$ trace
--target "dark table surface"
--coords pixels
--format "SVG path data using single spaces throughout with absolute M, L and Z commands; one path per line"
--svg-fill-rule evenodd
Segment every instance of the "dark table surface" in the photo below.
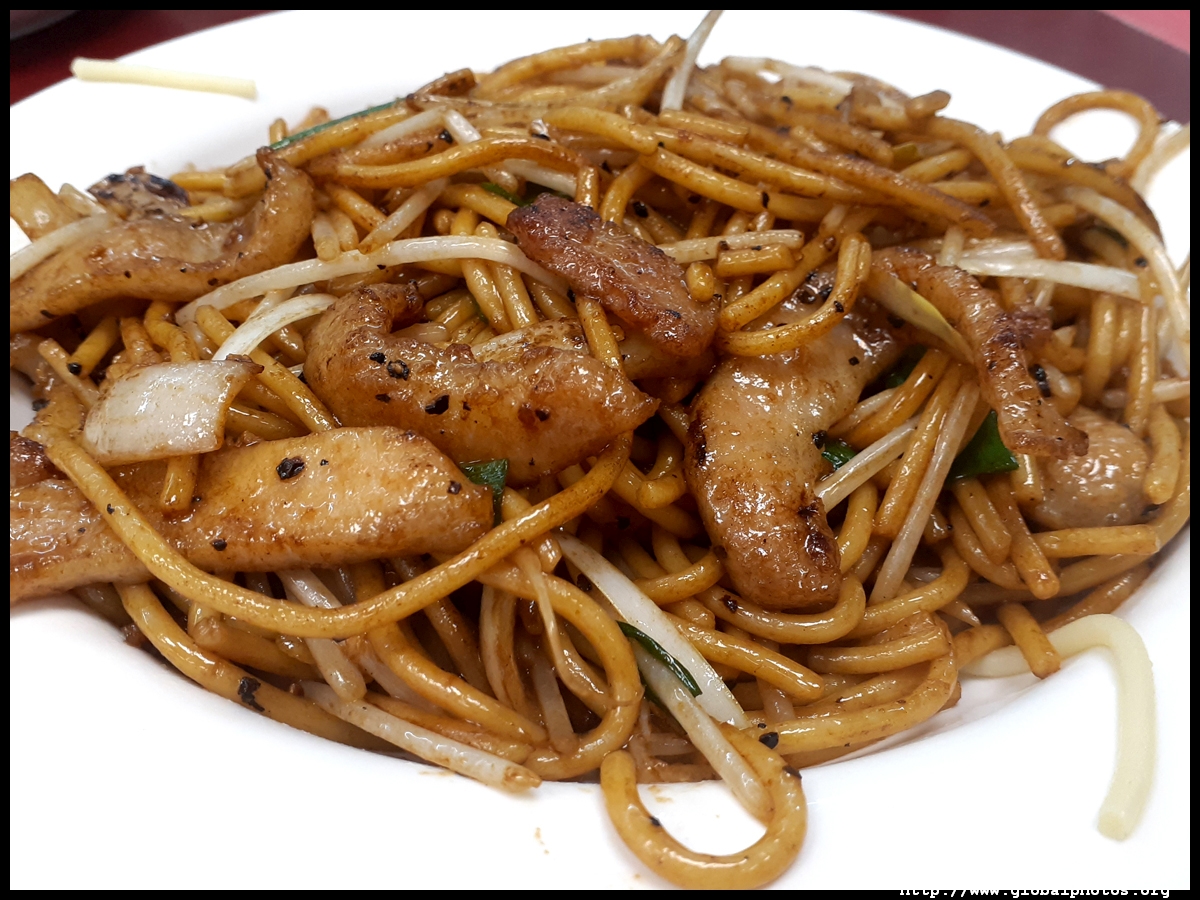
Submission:
M 1130 90 L 1147 97 L 1169 118 L 1190 122 L 1190 59 L 1188 31 L 1190 19 L 1184 21 L 1182 11 L 1158 11 L 1169 28 L 1182 28 L 1183 35 L 1164 32 L 1169 44 L 1100 10 L 889 10 L 891 14 L 956 31 L 1013 49 L 1112 87 Z M 189 33 L 266 12 L 262 10 L 81 10 L 44 29 L 10 41 L 10 105 L 69 76 L 69 62 L 76 56 L 110 59 Z M 1136 11 L 1111 11 L 1132 14 Z

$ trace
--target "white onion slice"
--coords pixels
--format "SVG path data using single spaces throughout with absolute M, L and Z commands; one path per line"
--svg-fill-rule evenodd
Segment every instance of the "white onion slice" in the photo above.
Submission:
M 848 462 L 822 481 L 817 483 L 816 494 L 824 503 L 826 510 L 832 510 L 862 484 L 907 450 L 909 443 L 906 439 L 915 431 L 919 418 L 914 416 L 857 454 Z
M 427 761 L 492 786 L 511 792 L 520 792 L 539 785 L 542 781 L 535 773 L 521 765 L 451 739 L 406 721 L 366 702 L 348 703 L 342 700 L 326 685 L 314 682 L 302 682 L 304 695 L 328 712 L 369 732 Z
M 687 40 L 685 55 L 678 68 L 671 77 L 663 91 L 659 110 L 682 109 L 688 83 L 698 56 L 709 35 L 724 10 L 715 9 L 708 13 Z
M 274 305 L 261 315 L 255 314 L 251 316 L 229 336 L 213 356 L 213 360 L 222 360 L 234 355 L 248 355 L 267 337 L 289 324 L 310 317 L 327 309 L 336 299 L 332 294 L 306 294 Z
M 113 221 L 112 217 L 106 214 L 97 214 L 84 218 L 63 226 L 23 247 L 10 256 L 10 283 L 43 261 L 71 244 L 99 233 L 109 227 Z
M 650 637 L 692 674 L 702 691 L 696 699 L 707 713 L 720 721 L 728 722 L 740 728 L 749 727 L 750 722 L 724 682 L 702 655 L 685 639 L 662 611 L 614 565 L 586 544 L 566 532 L 559 531 L 556 536 L 564 555 L 585 574 L 612 604 L 624 619 Z
M 448 183 L 448 178 L 439 178 L 416 190 L 390 215 L 371 232 L 363 238 L 360 246 L 368 251 L 393 239 L 411 225 L 437 198 Z
M 513 159 L 507 161 L 503 164 L 505 169 L 511 173 L 527 180 L 573 197 L 576 189 L 576 177 L 569 173 L 556 170 L 534 163 L 528 160 Z
M 1134 300 L 1140 299 L 1140 285 L 1137 276 L 1130 272 L 1110 267 L 1080 262 L 977 255 L 973 252 L 964 254 L 958 261 L 957 266 L 972 275 L 1003 276 L 1051 281 L 1091 290 L 1104 291 Z
M 769 821 L 772 805 L 764 786 L 744 759 L 721 732 L 712 719 L 674 674 L 640 645 L 633 643 L 633 649 L 639 670 L 652 690 L 684 729 L 695 748 L 699 750 L 746 810 L 761 821 Z
M 83 428 L 82 440 L 89 452 L 104 466 L 160 459 L 218 450 L 223 444 L 226 415 L 230 404 L 244 384 L 262 368 L 243 358 L 218 361 L 194 361 L 161 363 L 137 369 L 114 383 L 90 410 Z
M 353 703 L 363 700 L 367 690 L 366 682 L 359 668 L 347 656 L 340 643 L 329 638 L 304 638 L 306 643 L 321 674 L 340 699 L 348 703 Z M 310 569 L 281 570 L 278 574 L 289 599 L 313 608 L 334 609 L 340 608 L 341 604 Z
M 1181 286 L 1178 275 L 1160 238 L 1143 222 L 1123 206 L 1091 189 L 1075 186 L 1069 186 L 1063 189 L 1064 196 L 1114 229 L 1145 258 L 1164 298 L 1178 339 L 1185 344 L 1190 343 L 1190 306 Z
M 197 308 L 210 305 L 222 310 L 242 300 L 262 295 L 268 291 L 314 283 L 345 275 L 359 274 L 378 268 L 436 260 L 483 259 L 513 267 L 565 295 L 568 287 L 565 280 L 549 272 L 528 258 L 516 245 L 498 238 L 446 235 L 394 241 L 367 255 L 353 249 L 328 262 L 316 259 L 282 265 L 270 270 L 233 281 L 193 301 L 178 311 L 176 321 L 181 325 L 194 321 Z
M 360 147 L 378 146 L 386 143 L 415 133 L 424 128 L 435 128 L 443 123 L 443 111 L 439 109 L 429 109 L 396 123 L 369 136 L 360 143 Z
M 482 135 L 463 115 L 456 110 L 448 109 L 443 112 L 443 121 L 446 128 L 458 143 L 462 144 L 475 142 L 481 139 Z

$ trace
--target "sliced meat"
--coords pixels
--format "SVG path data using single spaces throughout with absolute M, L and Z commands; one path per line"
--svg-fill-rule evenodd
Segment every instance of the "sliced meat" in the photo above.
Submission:
M 10 431 L 10 490 L 36 483 L 45 479 L 63 476 L 46 456 L 42 445 L 26 438 L 15 431 Z
M 472 483 L 428 441 L 412 433 L 392 428 L 345 429 L 220 451 L 203 457 L 192 511 L 181 517 L 164 517 L 157 505 L 166 464 L 148 463 L 115 470 L 114 478 L 157 529 L 192 562 L 207 571 L 272 571 L 287 568 L 344 565 L 365 560 L 425 553 L 457 553 L 484 534 L 494 521 L 491 490 Z M 69 480 L 49 479 L 10 492 L 10 593 L 14 602 L 100 581 L 143 582 L 149 574 Z
M 578 320 L 556 320 L 510 333 L 477 349 L 458 344 L 443 348 L 391 333 L 393 328 L 413 319 L 422 306 L 412 285 L 382 285 L 360 289 L 341 298 L 329 308 L 307 338 L 308 355 L 304 370 L 307 382 L 343 423 L 350 425 L 390 424 L 421 433 L 459 463 L 508 458 L 510 483 L 525 484 L 579 462 L 602 449 L 615 436 L 636 427 L 654 413 L 658 402 L 639 391 L 626 377 L 589 355 Z
M 1048 528 L 1095 527 L 1136 524 L 1144 521 L 1148 503 L 1143 493 L 1143 485 L 1150 456 L 1145 443 L 1124 426 L 1084 407 L 1078 407 L 1068 418 L 1068 423 L 1088 435 L 1088 451 L 1086 455 L 1059 460 L 1044 460 L 1040 466 L 1044 491 L 1044 501 L 1025 510 L 1033 520 Z
M 962 334 L 972 351 L 973 361 L 983 397 L 996 412 L 1001 439 L 1012 452 L 1061 459 L 1087 453 L 1088 435 L 1065 422 L 1050 400 L 1044 397 L 1030 372 L 1022 340 L 1030 335 L 1030 323 L 1005 312 L 991 292 L 982 288 L 974 277 L 956 267 L 940 267 L 929 254 L 909 248 L 897 248 L 874 253 L 871 263 L 900 278 L 932 303 L 954 328 Z
M 177 206 L 172 183 L 146 176 L 113 176 L 121 180 L 101 190 L 113 194 L 106 202 L 129 211 L 130 218 L 121 220 L 95 238 L 85 239 L 53 255 L 10 284 L 10 333 L 39 327 L 51 319 L 74 312 L 98 301 L 120 296 L 177 302 L 191 301 L 218 286 L 290 261 L 310 234 L 314 212 L 313 185 L 307 175 L 261 150 L 260 159 L 269 180 L 263 197 L 249 213 L 228 223 L 200 223 L 172 214 Z
M 840 560 L 836 540 L 826 520 L 826 510 L 814 491 L 822 467 L 820 434 L 851 410 L 863 388 L 896 358 L 900 346 L 879 318 L 857 309 L 829 334 L 812 344 L 790 352 L 761 357 L 734 357 L 722 361 L 693 404 L 693 418 L 686 455 L 686 477 L 714 547 L 724 547 L 724 566 L 737 590 L 746 598 L 770 609 L 806 607 L 836 600 L 841 586 Z M 789 303 L 773 314 L 771 324 L 786 324 L 802 315 Z
M 645 333 L 665 354 L 681 359 L 698 355 L 710 345 L 716 329 L 718 303 L 712 302 L 701 304 L 692 299 L 686 287 L 682 268 L 659 249 L 605 221 L 589 207 L 545 193 L 533 204 L 510 213 L 506 225 L 527 255 L 551 271 L 565 278 L 575 292 L 595 299 L 625 323 Z
M 134 167 L 121 174 L 111 174 L 88 189 L 103 205 L 125 220 L 132 220 L 149 216 L 173 215 L 190 204 L 187 192 L 170 180 L 145 172 L 144 167 Z

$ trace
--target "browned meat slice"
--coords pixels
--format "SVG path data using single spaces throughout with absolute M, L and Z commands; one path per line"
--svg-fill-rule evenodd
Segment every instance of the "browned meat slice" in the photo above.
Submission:
M 342 297 L 329 308 L 307 338 L 306 381 L 342 422 L 349 425 L 389 424 L 417 431 L 458 462 L 508 458 L 510 483 L 525 484 L 574 464 L 599 451 L 615 436 L 636 427 L 654 413 L 657 402 L 639 391 L 627 378 L 586 353 L 586 344 L 577 320 L 550 322 L 507 334 L 476 351 L 463 344 L 443 348 L 390 333 L 393 327 L 411 319 L 420 308 L 420 300 L 412 286 L 387 285 L 365 288 Z
M 513 211 L 506 222 L 525 254 L 551 271 L 565 278 L 575 292 L 595 299 L 624 322 L 643 332 L 665 353 L 678 358 L 696 357 L 710 345 L 715 331 L 719 304 L 694 302 L 685 286 L 682 268 L 659 249 L 603 220 L 591 208 L 545 193 L 530 206 Z
M 1144 521 L 1148 503 L 1143 493 L 1143 485 L 1149 462 L 1149 454 L 1145 443 L 1124 426 L 1081 406 L 1068 417 L 1069 424 L 1085 432 L 1089 439 L 1088 454 L 1060 460 L 1044 460 L 1041 465 L 1044 493 L 1044 501 L 1026 509 L 1031 518 L 1047 528 L 1096 527 L 1136 524 Z
M 10 284 L 10 332 L 28 330 L 99 301 L 120 296 L 179 302 L 193 300 L 218 286 L 290 261 L 309 234 L 314 213 L 313 186 L 308 176 L 265 152 L 259 154 L 269 182 L 262 198 L 247 215 L 226 223 L 199 223 L 173 214 L 178 200 L 174 184 L 142 175 L 115 176 L 97 186 L 98 194 L 115 209 L 127 211 L 131 218 L 122 219 L 96 237 L 85 239 L 50 257 Z
M 149 463 L 116 470 L 115 479 L 153 523 L 193 564 L 210 571 L 272 571 L 286 568 L 341 565 L 378 558 L 426 553 L 455 553 L 468 546 L 492 526 L 493 508 L 490 489 L 472 483 L 426 439 L 392 427 L 339 430 L 241 448 L 227 448 L 204 457 L 196 487 L 199 498 L 185 517 L 165 517 L 157 509 L 165 464 Z M 149 575 L 72 483 L 61 479 L 49 479 L 10 492 L 10 594 L 13 602 L 100 581 L 144 581 Z
M 146 172 L 143 167 L 135 167 L 122 174 L 111 174 L 88 189 L 101 203 L 126 221 L 156 215 L 171 215 L 190 205 L 187 192 L 171 181 Z
M 881 323 L 856 310 L 827 336 L 795 351 L 761 357 L 735 357 L 724 360 L 696 398 L 686 457 L 686 475 L 712 542 L 725 550 L 724 566 L 738 591 L 746 598 L 770 609 L 805 607 L 836 600 L 841 586 L 840 560 L 836 542 L 826 520 L 826 510 L 814 491 L 822 466 L 819 435 L 851 410 L 863 389 L 896 357 L 898 343 Z M 772 315 L 772 324 L 786 324 L 796 318 L 796 311 L 787 304 Z
M 10 431 L 10 489 L 26 486 L 48 478 L 62 477 L 56 468 L 48 459 L 41 444 L 23 437 L 15 431 Z
M 990 291 L 983 289 L 973 276 L 955 267 L 938 266 L 929 254 L 906 247 L 875 253 L 872 263 L 909 284 L 936 307 L 950 324 L 962 334 L 970 347 L 983 397 L 996 412 L 1000 434 L 1006 446 L 1013 452 L 1060 459 L 1087 453 L 1088 439 L 1085 433 L 1067 424 L 1049 399 L 1044 397 L 1030 372 L 1023 348 L 1023 338 L 1029 331 L 1028 324 L 1005 312 Z

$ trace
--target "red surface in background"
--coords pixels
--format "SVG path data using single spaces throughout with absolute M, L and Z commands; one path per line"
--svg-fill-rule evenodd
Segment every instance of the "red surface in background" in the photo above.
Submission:
M 1190 54 L 1190 10 L 1101 10 L 1117 19 L 1169 44 L 1174 47 Z
M 1190 10 L 879 10 L 885 13 L 923 22 L 1004 46 L 1092 79 L 1108 87 L 1130 90 L 1149 98 L 1166 117 L 1190 122 Z M 10 41 L 10 105 L 69 76 L 69 62 L 76 56 L 111 59 L 188 33 L 259 14 L 267 10 L 81 10 L 63 21 L 38 32 Z
M 266 10 L 80 10 L 68 18 L 41 31 L 10 41 L 10 104 L 70 77 L 70 61 L 77 56 L 105 59 L 113 59 L 143 48 L 207 28 L 270 11 Z

